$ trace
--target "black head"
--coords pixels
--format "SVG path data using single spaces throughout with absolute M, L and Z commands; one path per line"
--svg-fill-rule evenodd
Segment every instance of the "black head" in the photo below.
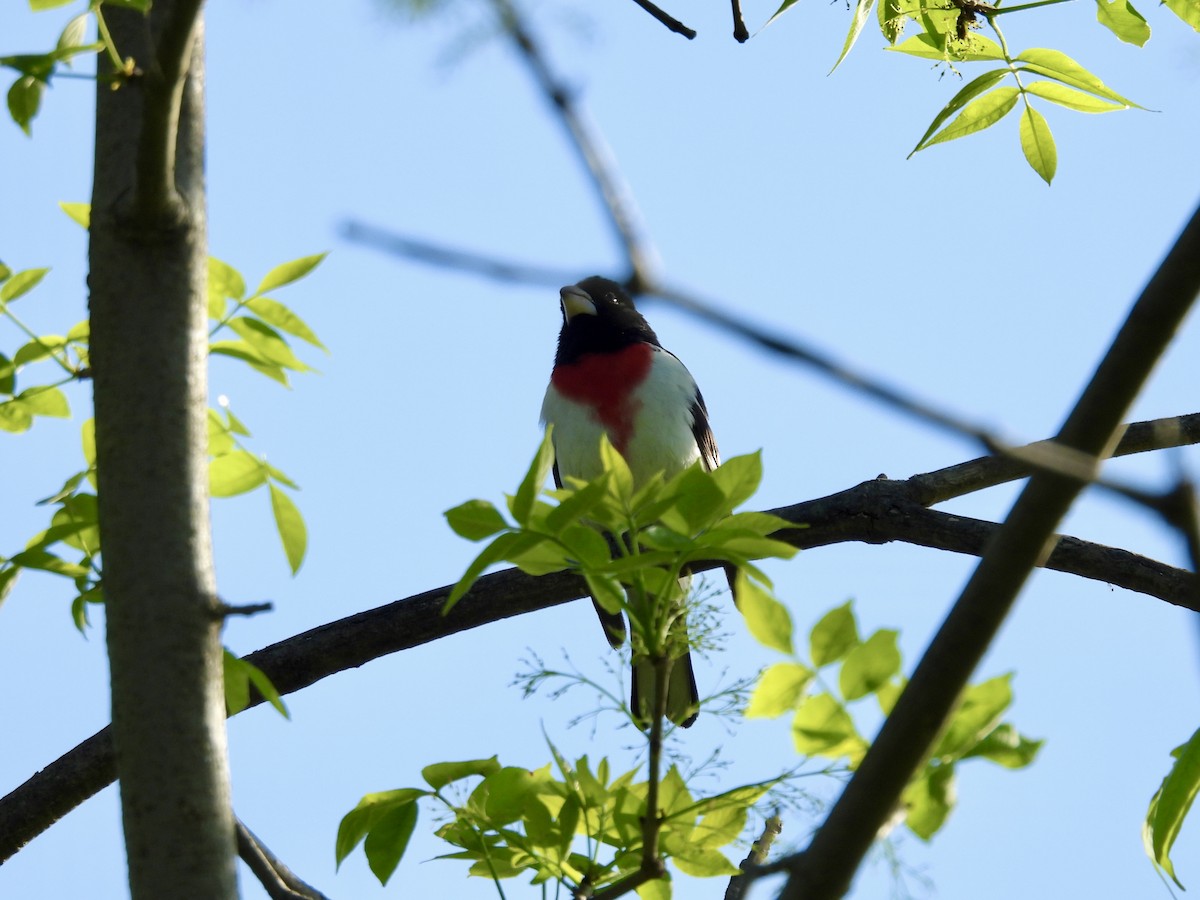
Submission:
M 649 343 L 660 346 L 656 335 L 634 305 L 633 301 L 621 286 L 614 281 L 593 275 L 576 284 L 562 288 L 560 294 L 563 322 L 560 334 L 556 362 L 571 362 L 584 353 L 611 352 L 636 343 Z

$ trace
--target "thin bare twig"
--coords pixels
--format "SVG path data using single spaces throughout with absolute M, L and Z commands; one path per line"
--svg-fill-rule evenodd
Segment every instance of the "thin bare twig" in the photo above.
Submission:
M 239 818 L 235 817 L 238 854 L 258 879 L 272 900 L 330 900 L 323 893 L 309 885 L 299 878 L 276 856 L 261 841 Z
M 1040 472 L 1031 478 L 1003 526 L 996 532 L 973 575 L 931 643 L 867 753 L 807 849 L 789 859 L 790 874 L 780 900 L 829 900 L 843 896 L 880 828 L 892 814 L 904 788 L 939 735 L 962 690 L 1011 609 L 1030 571 L 1050 555 L 1052 532 L 1083 487 L 1073 480 Z M 1120 419 L 1141 388 L 1200 291 L 1200 212 L 1198 208 L 1136 303 L 1056 439 L 1063 444 L 1099 458 L 1108 455 L 1120 436 Z
M 732 877 L 725 892 L 724 900 L 743 900 L 753 878 L 749 872 L 764 865 L 767 861 L 771 846 L 782 830 L 782 821 L 777 813 L 766 820 L 761 836 L 753 844 L 745 859 L 739 864 L 744 873 Z
M 602 203 L 603 210 L 629 263 L 629 277 L 640 282 L 653 282 L 657 276 L 659 257 L 649 238 L 628 186 L 621 176 L 613 155 L 603 138 L 588 120 L 573 91 L 553 69 L 519 12 L 509 0 L 492 0 L 503 26 L 512 39 L 539 89 L 562 124 Z
M 750 36 L 743 17 L 740 4 L 740 0 L 731 0 L 733 22 L 734 26 L 733 35 L 739 43 L 744 43 L 748 40 Z
M 649 0 L 634 0 L 635 3 L 665 26 L 671 31 L 682 35 L 690 40 L 696 38 L 697 32 L 675 19 Z

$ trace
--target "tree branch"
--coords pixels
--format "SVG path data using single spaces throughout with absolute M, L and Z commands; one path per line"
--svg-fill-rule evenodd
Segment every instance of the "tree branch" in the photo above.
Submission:
M 697 32 L 672 17 L 649 0 L 633 0 L 636 4 L 673 32 L 681 34 L 690 40 L 696 37 Z
M 588 596 L 583 580 L 565 571 L 535 578 L 511 568 L 484 576 L 446 616 L 440 613 L 452 586 L 444 586 L 314 628 L 248 655 L 246 659 L 264 671 L 281 694 L 291 694 L 331 675 L 366 664 L 371 660 L 510 617 L 525 614 Z M 924 505 L 1027 476 L 1028 472 L 1010 460 L 983 458 L 902 480 L 876 479 L 839 493 L 770 511 L 801 526 L 776 535 L 803 549 L 853 541 L 877 544 L 897 541 L 979 556 L 998 525 L 929 509 Z M 110 735 L 107 727 L 46 767 L 0 800 L 0 862 L 115 779 Z M 1045 563 L 1046 567 L 1119 586 L 1200 612 L 1190 573 L 1126 551 L 1063 536 Z M 1114 457 L 1200 442 L 1200 413 L 1175 418 L 1129 425 Z M 717 566 L 696 563 L 696 572 Z M 250 706 L 264 701 L 254 694 Z
M 253 834 L 240 819 L 235 819 L 238 853 L 260 882 L 272 900 L 329 900 L 324 894 L 299 878 Z
M 966 683 L 1010 611 L 1032 568 L 1045 562 L 1054 544 L 1052 532 L 1085 485 L 1041 471 L 1030 479 L 1005 522 L 989 542 L 983 558 L 930 645 L 851 780 L 806 849 L 790 859 L 790 874 L 780 900 L 830 900 L 844 895 L 871 844 L 896 807 L 903 790 L 941 732 Z M 1101 459 L 1109 455 L 1120 437 L 1120 422 L 1200 292 L 1200 211 L 1199 207 L 1141 294 L 1057 437 L 1058 442 Z
M 602 137 L 589 123 L 571 88 L 554 71 L 517 10 L 509 0 L 493 0 L 502 24 L 512 39 L 538 87 L 564 128 L 595 189 L 630 267 L 628 278 L 638 283 L 652 283 L 657 277 L 659 258 L 644 228 L 631 192 L 621 176 L 612 153 Z M 649 10 L 658 8 L 639 0 L 634 0 Z

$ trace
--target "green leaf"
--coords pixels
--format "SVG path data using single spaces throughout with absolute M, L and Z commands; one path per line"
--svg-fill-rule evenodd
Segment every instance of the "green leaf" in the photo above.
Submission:
M 270 491 L 272 509 L 276 525 L 292 574 L 297 573 L 306 555 L 307 535 L 306 527 L 302 516 L 295 504 L 285 492 L 271 484 Z
M 323 350 L 327 349 L 308 325 L 285 305 L 275 300 L 257 295 L 246 303 L 246 307 L 262 320 L 284 332 L 299 338 Z
M 906 19 L 905 11 L 898 0 L 881 0 L 877 6 L 877 16 L 881 31 L 883 35 L 890 45 L 894 45 L 903 31 Z
M 104 0 L 105 5 L 134 10 L 144 14 L 149 12 L 152 4 L 152 0 Z
M 213 497 L 226 497 L 238 495 L 252 490 L 267 482 L 267 469 L 261 460 L 244 450 L 236 450 L 230 453 L 211 459 L 209 466 L 210 492 Z
M 218 341 L 210 344 L 209 350 L 210 354 L 225 355 L 245 362 L 258 371 L 270 378 L 286 386 L 289 385 L 288 378 L 282 367 L 271 362 L 245 341 Z
M 599 453 L 602 471 L 608 475 L 608 495 L 620 509 L 631 504 L 633 492 L 633 477 L 627 462 L 621 454 L 612 444 L 606 432 L 601 435 Z
M 1043 98 L 1062 106 L 1085 113 L 1100 113 L 1123 110 L 1129 107 L 1091 95 L 1052 81 L 1035 81 L 1026 85 L 1026 92 Z
M 13 565 L 7 565 L 0 569 L 0 604 L 1 606 L 14 587 L 21 570 L 19 566 Z
M 1010 724 L 1004 723 L 997 726 L 961 758 L 965 759 L 975 757 L 987 759 L 1006 768 L 1015 769 L 1026 767 L 1034 761 L 1038 752 L 1044 744 L 1044 740 L 1032 740 L 1022 735 Z
M 903 802 L 907 809 L 905 824 L 919 837 L 927 842 L 942 827 L 956 802 L 956 788 L 953 765 L 929 766 L 921 777 L 910 783 L 903 793 Z
M 839 686 L 844 699 L 849 702 L 874 692 L 887 683 L 900 669 L 901 658 L 897 643 L 898 631 L 882 629 L 877 631 L 866 641 L 851 649 L 845 657 L 839 676 Z
M 1012 704 L 1011 673 L 967 687 L 946 731 L 934 751 L 934 757 L 956 759 L 967 753 L 995 728 L 1004 712 Z
M 605 611 L 614 614 L 623 611 L 625 603 L 625 596 L 619 582 L 614 578 L 585 570 L 584 575 L 590 595 Z
M 15 274 L 0 287 L 0 301 L 11 302 L 24 295 L 37 285 L 50 270 L 46 267 L 21 271 Z
M 486 500 L 477 499 L 469 501 L 444 512 L 448 523 L 454 532 L 465 539 L 472 541 L 482 540 L 508 528 L 508 523 L 496 507 Z
M 30 549 L 17 554 L 10 558 L 9 563 L 21 566 L 25 568 L 45 571 L 71 578 L 85 578 L 91 574 L 91 570 L 83 565 L 69 562 L 43 549 Z
M 4 354 L 0 353 L 0 394 L 4 394 L 13 395 L 15 388 L 15 376 L 16 368 L 14 363 Z
M 259 285 L 255 292 L 255 296 L 261 296 L 269 291 L 298 280 L 310 273 L 328 254 L 320 253 L 284 263 L 270 270 Z
M 738 604 L 751 634 L 763 645 L 789 655 L 793 653 L 791 617 L 786 608 L 758 584 L 750 579 L 739 569 L 734 594 L 738 599 Z
M 290 715 L 277 689 L 266 674 L 262 670 L 245 660 L 239 660 L 248 678 L 263 698 L 275 708 L 285 719 L 289 719 Z
M 39 110 L 42 94 L 45 86 L 44 82 L 32 76 L 26 75 L 17 79 L 10 88 L 7 95 L 7 102 L 10 115 L 26 134 L 31 136 L 30 123 Z
M 1151 31 L 1143 16 L 1126 0 L 1097 0 L 1097 20 L 1122 41 L 1142 47 L 1150 39 Z
M 656 878 L 640 885 L 635 889 L 638 900 L 672 900 L 672 883 L 664 878 Z M 786 0 L 785 5 L 789 5 L 797 0 Z
M 804 691 L 814 678 L 814 673 L 806 667 L 797 663 L 785 662 L 770 666 L 762 673 L 754 687 L 745 714 L 745 718 L 773 718 L 795 709 Z
M 285 340 L 273 328 L 257 319 L 238 316 L 228 322 L 229 327 L 251 346 L 269 364 L 301 372 L 311 370 L 308 366 L 297 358 Z
M 512 504 L 512 515 L 518 524 L 525 525 L 528 520 L 536 499 L 543 487 L 554 463 L 554 452 L 552 440 L 552 428 L 547 428 L 545 435 L 517 491 Z
M 83 45 L 90 14 L 89 11 L 78 15 L 69 21 L 61 33 L 55 49 L 60 52 L 72 50 Z
M 730 862 L 722 853 L 715 849 L 706 848 L 685 842 L 670 858 L 682 873 L 694 877 L 726 877 L 742 874 L 741 870 Z
M 831 73 L 839 66 L 857 40 L 869 16 L 875 0 L 857 0 L 855 11 L 849 31 L 840 54 L 833 67 Z
M 856 622 L 852 608 L 852 603 L 849 601 L 841 606 L 829 611 L 813 628 L 810 635 L 810 653 L 814 667 L 819 668 L 839 660 L 860 643 Z
M 793 720 L 792 735 L 797 752 L 807 755 L 817 755 L 833 758 L 849 757 L 854 765 L 866 751 L 866 743 L 858 734 L 852 719 L 843 706 L 831 695 L 823 693 L 809 697 L 802 703 Z
M 1005 53 L 995 41 L 971 32 L 965 42 L 955 41 L 947 43 L 944 35 L 937 35 L 923 32 L 909 38 L 897 45 L 884 49 L 918 57 L 944 62 L 1002 61 Z
M 940 143 L 964 137 L 983 130 L 998 122 L 1012 110 L 1016 103 L 1020 93 L 1017 87 L 1001 86 L 967 104 L 952 121 L 936 134 L 920 142 L 913 152 Z
M 1142 108 L 1137 104 L 1111 90 L 1098 78 L 1064 53 L 1056 50 L 1041 48 L 1035 48 L 1019 53 L 1015 60 L 1025 64 L 1023 68 L 1054 79 L 1087 92 L 1127 106 Z
M 222 298 L 241 300 L 244 296 L 246 291 L 244 280 L 240 273 L 230 265 L 214 257 L 208 257 L 208 287 L 210 294 L 215 294 Z
M 534 772 L 520 767 L 504 767 L 485 777 L 483 785 L 486 789 L 485 811 L 491 825 L 501 825 L 516 821 L 521 817 L 528 799 L 537 790 L 540 780 Z
M 17 368 L 50 356 L 66 345 L 67 339 L 61 335 L 41 335 L 20 347 L 13 358 L 13 362 Z
M 486 759 L 478 759 L 455 762 L 448 762 L 432 764 L 423 768 L 421 773 L 423 778 L 432 790 L 436 791 L 450 783 L 471 776 L 488 776 L 500 770 L 501 766 L 496 755 Z
M 511 532 L 500 535 L 479 553 L 453 588 L 442 610 L 443 615 L 447 614 L 468 591 L 488 567 L 505 558 L 510 549 L 515 546 L 521 535 Z
M 1200 789 L 1200 728 L 1185 744 L 1174 752 L 1175 762 L 1152 801 L 1148 811 L 1143 833 L 1146 850 L 1152 861 L 1171 877 L 1179 887 L 1184 888 L 1175 873 L 1170 853 L 1182 825 Z
M 90 203 L 74 202 L 60 202 L 59 206 L 71 219 L 85 229 L 90 229 Z
M 733 509 L 750 499 L 758 489 L 763 476 L 761 450 L 753 453 L 733 457 L 727 460 L 711 473 L 712 480 L 725 496 L 728 509 Z
M 1166 6 L 1182 20 L 1196 31 L 1200 31 L 1200 0 L 1164 0 Z
M 1026 159 L 1035 172 L 1049 185 L 1055 175 L 1057 164 L 1057 155 L 1055 143 L 1047 122 L 1040 112 L 1027 104 L 1021 117 L 1019 131 L 1021 146 Z
M 364 850 L 371 870 L 384 886 L 397 867 L 406 850 L 418 818 L 418 804 L 413 801 L 406 804 L 397 805 L 383 814 L 370 830 L 365 839 Z
M 36 12 L 48 10 L 70 4 L 74 0 L 29 0 L 29 4 L 32 11 Z
M 90 418 L 81 424 L 81 450 L 85 460 L 90 469 L 96 465 L 95 422 L 94 418 Z
M 70 409 L 65 395 L 59 388 L 48 386 L 38 386 L 24 390 L 14 399 L 25 407 L 32 415 L 65 418 L 70 416 Z
M 943 109 L 939 112 L 909 155 L 910 157 L 923 147 L 932 134 L 952 115 L 976 97 L 988 90 L 1010 73 L 1006 67 L 984 73 L 974 79 L 959 90 Z
M 20 433 L 26 431 L 32 426 L 33 418 L 29 411 L 18 401 L 14 400 L 0 402 L 0 429 L 12 433 Z
M 394 790 L 365 795 L 354 809 L 343 818 L 339 826 L 335 849 L 335 858 L 338 866 L 367 835 L 374 826 L 388 813 L 394 809 L 413 803 L 421 797 L 428 796 L 429 792 L 414 788 L 402 788 Z
M 783 0 L 782 4 L 779 7 L 763 26 L 765 28 L 775 21 L 780 16 L 796 3 L 799 0 Z
M 670 479 L 665 486 L 665 495 L 671 497 L 672 505 L 659 516 L 662 524 L 684 535 L 693 535 L 711 526 L 730 511 L 725 492 L 719 487 L 714 473 L 705 472 L 697 463 Z
M 249 680 L 248 673 L 239 658 L 228 650 L 224 648 L 223 653 L 224 695 L 227 715 L 232 716 L 244 710 L 249 705 Z

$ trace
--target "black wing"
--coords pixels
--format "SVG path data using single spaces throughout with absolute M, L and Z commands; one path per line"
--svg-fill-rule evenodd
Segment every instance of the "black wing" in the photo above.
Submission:
M 701 393 L 697 388 L 695 399 L 691 407 L 691 411 L 693 419 L 692 431 L 701 455 L 701 459 L 705 469 L 711 471 L 720 465 L 720 456 L 715 437 L 710 426 L 706 406 Z

